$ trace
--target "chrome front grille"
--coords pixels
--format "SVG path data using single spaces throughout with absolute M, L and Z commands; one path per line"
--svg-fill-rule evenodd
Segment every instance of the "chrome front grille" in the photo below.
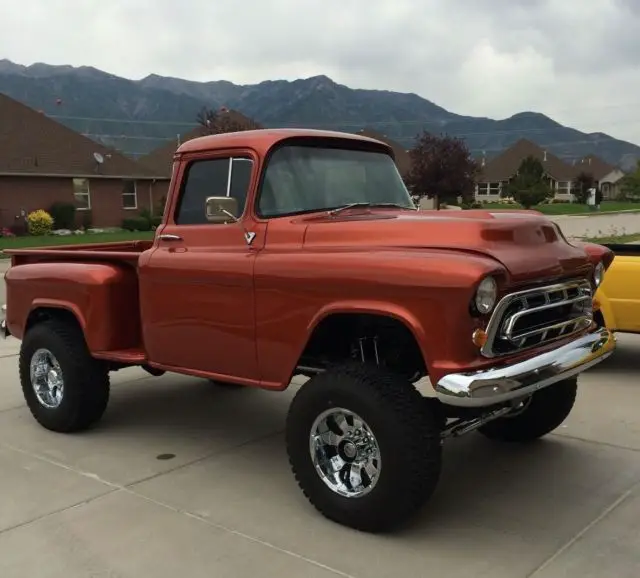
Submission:
M 592 287 L 588 280 L 577 280 L 511 293 L 502 298 L 496 307 L 487 326 L 487 340 L 480 352 L 486 357 L 493 357 L 515 353 L 573 335 L 589 327 L 593 320 L 592 299 Z

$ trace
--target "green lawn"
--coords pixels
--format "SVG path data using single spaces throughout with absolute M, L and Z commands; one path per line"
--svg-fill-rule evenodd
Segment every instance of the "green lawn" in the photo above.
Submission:
M 594 214 L 621 211 L 636 211 L 640 212 L 640 203 L 628 202 L 606 201 L 601 204 L 600 211 L 591 211 L 587 205 L 575 203 L 560 203 L 539 205 L 532 208 L 545 214 L 550 215 Z M 516 204 L 511 205 L 499 203 L 488 203 L 483 204 L 483 208 L 496 209 L 523 208 Z
M 59 245 L 64 245 L 94 243 L 105 243 L 135 240 L 147 240 L 153 238 L 155 232 L 138 232 L 122 231 L 122 232 L 61 236 L 48 236 L 0 237 L 0 251 L 6 249 L 14 249 L 38 247 L 49 247 Z M 0 253 L 0 258 L 7 257 L 6 255 Z

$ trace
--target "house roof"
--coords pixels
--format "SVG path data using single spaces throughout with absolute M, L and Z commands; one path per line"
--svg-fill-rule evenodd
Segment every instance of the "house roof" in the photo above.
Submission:
M 364 128 L 357 132 L 358 135 L 381 141 L 391 147 L 394 153 L 396 164 L 400 173 L 404 176 L 408 173 L 411 167 L 411 158 L 409 153 L 404 146 L 397 142 L 387 137 L 387 136 L 372 129 Z
M 541 161 L 548 175 L 559 181 L 572 181 L 580 171 L 538 145 L 526 139 L 520 139 L 513 145 L 494 158 L 488 161 L 482 169 L 478 178 L 478 182 L 495 182 L 507 180 L 515 174 L 524 158 L 531 156 Z
M 170 139 L 163 145 L 153 150 L 146 155 L 139 158 L 138 162 L 159 175 L 166 178 L 170 178 L 174 154 L 179 146 L 183 143 L 198 137 L 203 136 L 207 133 L 204 127 L 198 126 L 187 133 L 183 135 L 179 135 L 174 139 Z
M 583 158 L 576 161 L 574 166 L 577 174 L 584 172 L 591 175 L 597 181 L 599 181 L 606 176 L 613 172 L 617 167 L 608 163 L 596 155 L 590 154 Z
M 0 175 L 28 175 L 103 178 L 151 178 L 155 176 L 152 171 L 119 153 L 80 134 L 37 111 L 5 95 L 0 92 Z M 102 165 L 97 162 L 94 153 L 98 153 L 103 159 Z
M 171 174 L 171 169 L 174 155 L 181 144 L 193 139 L 210 134 L 215 134 L 215 127 L 209 129 L 199 124 L 189 132 L 170 140 L 165 144 L 155 149 L 146 155 L 139 158 L 138 162 L 163 177 L 170 178 Z M 257 129 L 262 128 L 259 124 L 237 111 L 224 109 L 219 111 L 220 117 L 220 124 L 223 129 L 228 126 L 235 127 L 242 129 Z

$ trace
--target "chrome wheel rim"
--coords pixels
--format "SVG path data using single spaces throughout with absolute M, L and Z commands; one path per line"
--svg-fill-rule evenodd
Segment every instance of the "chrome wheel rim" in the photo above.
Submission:
M 49 409 L 56 409 L 62 402 L 64 391 L 64 384 L 62 372 L 59 363 L 53 354 L 48 349 L 38 349 L 32 356 L 30 364 L 30 377 L 32 386 L 35 394 L 40 404 Z
M 371 429 L 363 419 L 353 412 L 342 408 L 332 408 L 321 413 L 313 423 L 310 434 L 310 455 L 317 473 L 324 483 L 336 494 L 349 498 L 356 498 L 364 496 L 373 490 L 379 480 L 381 468 L 381 459 L 379 445 Z

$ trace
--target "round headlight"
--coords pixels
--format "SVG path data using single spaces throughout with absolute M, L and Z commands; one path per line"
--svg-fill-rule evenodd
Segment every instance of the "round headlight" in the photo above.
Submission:
M 596 266 L 594 270 L 594 284 L 596 288 L 599 287 L 602 282 L 605 272 L 605 268 L 602 262 L 599 262 Z
M 496 280 L 492 277 L 486 277 L 479 285 L 475 296 L 474 303 L 478 312 L 482 314 L 488 314 L 493 308 L 497 299 L 498 290 Z

